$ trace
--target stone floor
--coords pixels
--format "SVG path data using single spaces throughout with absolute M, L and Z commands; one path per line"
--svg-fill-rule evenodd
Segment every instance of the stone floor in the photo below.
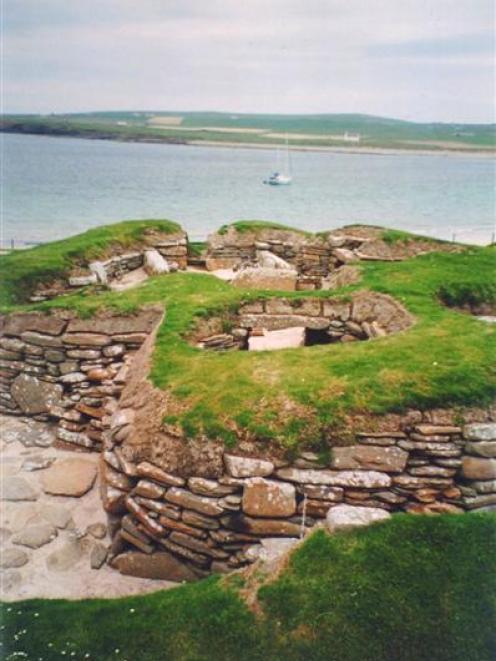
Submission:
M 123 576 L 104 563 L 109 541 L 106 528 L 106 516 L 102 509 L 99 497 L 97 468 L 99 456 L 95 453 L 81 453 L 53 448 L 54 434 L 50 425 L 23 418 L 0 416 L 0 464 L 2 473 L 0 519 L 0 576 L 1 598 L 8 601 L 30 598 L 57 598 L 76 599 L 94 597 L 114 597 L 149 592 L 174 586 L 174 583 Z

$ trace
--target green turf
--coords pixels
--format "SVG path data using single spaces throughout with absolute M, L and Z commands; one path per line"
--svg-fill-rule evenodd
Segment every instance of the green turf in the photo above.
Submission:
M 211 578 L 193 584 L 144 596 L 112 600 L 63 601 L 59 600 L 34 600 L 1 605 L 3 658 L 52 661 L 61 658 L 144 661 L 493 661 L 496 647 L 496 518 L 494 514 L 468 514 L 434 517 L 394 516 L 392 521 L 332 537 L 318 530 L 293 555 L 287 567 L 278 578 L 260 572 L 254 585 L 241 574 L 222 580 Z M 258 589 L 260 612 L 256 618 L 240 598 L 240 588 Z M 16 652 L 24 652 L 26 656 L 11 656 Z
M 83 292 L 38 305 L 40 309 L 59 307 L 73 308 L 81 316 L 89 316 L 102 306 L 126 313 L 148 303 L 164 304 L 168 312 L 159 330 L 154 351 L 151 378 L 156 386 L 169 390 L 172 396 L 167 414 L 190 438 L 204 432 L 209 438 L 220 438 L 231 447 L 244 429 L 258 439 L 284 447 L 290 453 L 301 445 L 325 452 L 329 443 L 347 442 L 335 432 L 345 427 L 345 417 L 364 412 L 381 414 L 415 408 L 485 406 L 496 397 L 496 327 L 442 304 L 441 296 L 450 305 L 460 299 L 460 292 L 477 300 L 494 301 L 494 276 L 496 272 L 496 246 L 484 248 L 467 248 L 459 253 L 433 253 L 401 262 L 370 262 L 361 264 L 362 282 L 332 295 L 349 297 L 351 291 L 367 289 L 390 294 L 405 305 L 415 318 L 415 325 L 406 331 L 365 342 L 314 346 L 270 352 L 208 352 L 195 348 L 185 338 L 201 316 L 227 315 L 244 301 L 271 294 L 236 289 L 209 274 L 179 273 L 151 278 L 141 286 L 124 292 L 105 292 L 97 295 Z M 30 268 L 40 269 L 40 262 L 33 257 L 41 253 L 59 258 L 68 248 L 60 243 L 0 258 L 0 265 L 9 263 L 7 282 L 15 282 L 15 291 L 22 290 L 22 285 L 13 275 L 31 274 Z M 289 297 L 330 296 L 327 292 L 285 293 Z M 67 240 L 67 245 L 79 245 L 85 235 Z
M 4 309 L 10 305 L 25 301 L 35 285 L 47 282 L 65 274 L 80 260 L 90 260 L 99 258 L 112 246 L 118 245 L 125 247 L 140 241 L 145 231 L 154 229 L 164 233 L 180 232 L 181 228 L 177 223 L 166 220 L 144 220 L 142 221 L 126 221 L 98 227 L 71 238 L 45 244 L 26 250 L 13 252 L 0 257 L 0 306 Z
M 257 233 L 264 230 L 279 230 L 288 231 L 304 235 L 311 235 L 311 233 L 297 228 L 270 221 L 254 220 L 240 220 L 238 221 L 234 221 L 221 227 L 218 232 L 222 235 L 226 234 L 229 228 L 234 228 L 237 232 L 242 234 L 250 232 Z

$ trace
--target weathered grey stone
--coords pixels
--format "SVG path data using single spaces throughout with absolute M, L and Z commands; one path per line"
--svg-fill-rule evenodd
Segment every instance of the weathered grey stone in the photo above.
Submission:
M 218 516 L 224 511 L 217 499 L 196 495 L 186 490 L 174 487 L 172 487 L 166 492 L 165 497 L 166 500 L 173 503 L 209 516 Z
M 76 359 L 87 360 L 96 360 L 100 358 L 102 354 L 101 354 L 100 350 L 96 349 L 70 349 L 66 351 L 67 357 Z
M 196 580 L 196 576 L 192 570 L 170 553 L 163 551 L 149 555 L 137 552 L 129 552 L 119 555 L 112 561 L 112 565 L 121 573 L 138 577 L 146 578 L 167 580 L 177 582 Z
M 2 481 L 1 499 L 7 501 L 36 501 L 39 496 L 39 492 L 24 478 L 17 476 L 7 476 Z
M 492 441 L 478 441 L 476 442 L 470 441 L 465 444 L 464 448 L 465 452 L 469 454 L 486 458 L 496 458 L 496 442 Z
M 269 537 L 278 536 L 299 536 L 301 529 L 300 525 L 284 519 L 253 518 L 240 513 L 233 513 L 222 517 L 221 521 L 224 527 L 240 532 Z
M 496 479 L 491 479 L 493 480 L 475 481 L 471 483 L 471 487 L 479 493 L 496 493 Z
M 472 498 L 469 497 L 465 498 L 464 503 L 467 509 L 471 510 L 476 509 L 483 508 L 496 505 L 496 493 L 489 494 L 478 495 Z
M 93 448 L 95 444 L 85 433 L 79 432 L 73 432 L 63 428 L 59 427 L 57 431 L 57 438 L 67 443 L 74 444 L 82 447 L 89 448 Z
M 167 262 L 157 250 L 152 249 L 150 250 L 146 250 L 144 254 L 144 268 L 147 273 L 152 274 L 158 274 L 169 273 L 170 269 Z
M 103 544 L 98 542 L 93 545 L 90 554 L 90 565 L 92 569 L 100 569 L 104 564 L 108 554 L 108 548 Z
M 261 459 L 251 458 L 232 455 L 226 453 L 224 456 L 224 460 L 227 471 L 232 477 L 240 478 L 251 477 L 265 477 L 271 475 L 274 470 L 274 464 L 269 461 Z
M 64 344 L 68 345 L 72 345 L 92 347 L 102 347 L 111 343 L 111 339 L 106 335 L 100 333 L 84 332 L 76 332 L 74 333 L 66 333 L 62 338 Z
M 182 532 L 175 531 L 167 538 L 172 542 L 190 549 L 198 553 L 200 553 L 216 559 L 225 559 L 229 557 L 228 553 L 212 546 L 205 542 Z
M 0 568 L 5 569 L 18 568 L 24 566 L 29 560 L 29 556 L 24 550 L 16 548 L 10 548 L 3 550 L 0 554 Z
M 74 384 L 78 384 L 83 382 L 87 380 L 87 375 L 81 372 L 72 372 L 64 375 L 60 377 L 60 381 L 65 384 L 71 385 Z
M 337 471 L 306 469 L 298 469 L 289 467 L 278 469 L 276 473 L 279 478 L 293 482 L 305 484 L 327 485 L 332 486 L 368 488 L 382 488 L 391 486 L 391 477 L 387 474 L 375 471 Z
M 36 312 L 18 313 L 11 314 L 5 317 L 5 323 L 2 330 L 5 335 L 12 336 L 19 336 L 25 331 L 36 331 L 50 335 L 58 335 L 62 332 L 66 325 L 66 321 L 55 316 Z
M 340 504 L 330 509 L 327 514 L 326 523 L 328 530 L 332 533 L 362 526 L 366 526 L 379 521 L 383 521 L 390 518 L 391 515 L 386 510 L 372 507 L 363 507 L 352 505 Z
M 467 425 L 463 428 L 463 434 L 466 439 L 477 441 L 496 441 L 496 421 L 491 423 L 474 423 Z
M 374 470 L 398 473 L 404 471 L 408 457 L 408 453 L 397 447 L 383 447 L 363 445 L 355 445 L 346 447 L 337 447 L 332 449 L 332 460 L 330 466 L 331 468 L 341 470 L 351 470 L 355 469 Z
M 249 515 L 273 518 L 292 516 L 296 510 L 296 506 L 295 487 L 291 484 L 271 480 L 267 480 L 261 477 L 254 477 L 246 480 L 243 495 L 242 506 L 245 513 Z
M 55 461 L 55 457 L 32 456 L 25 459 L 21 467 L 23 471 L 31 472 L 47 468 Z
M 79 561 L 83 555 L 83 551 L 81 541 L 74 534 L 62 547 L 54 551 L 47 557 L 46 562 L 47 568 L 51 571 L 67 571 L 73 568 Z
M 188 486 L 191 491 L 199 495 L 210 496 L 225 496 L 233 493 L 237 490 L 236 486 L 231 486 L 219 484 L 217 481 L 198 477 L 193 477 L 188 479 Z
M 72 520 L 72 514 L 64 505 L 43 503 L 40 513 L 43 519 L 49 522 L 54 526 L 60 529 L 65 529 Z
M 263 351 L 302 347 L 305 343 L 306 331 L 304 326 L 300 326 L 271 331 L 266 331 L 264 335 L 253 335 L 248 338 L 248 349 L 251 351 Z
M 97 539 L 103 539 L 107 532 L 107 526 L 103 523 L 97 522 L 87 526 L 86 533 L 92 536 Z
M 42 347 L 57 348 L 62 346 L 62 342 L 60 338 L 61 337 L 49 335 L 33 331 L 26 331 L 21 334 L 21 338 L 23 342 L 34 345 Z
M 466 479 L 479 480 L 491 480 L 496 478 L 496 459 L 491 459 L 469 456 L 464 456 L 462 462 L 462 469 L 463 475 Z
M 165 492 L 165 489 L 157 484 L 149 480 L 141 479 L 137 484 L 134 489 L 134 493 L 135 495 L 150 499 L 161 499 Z M 117 486 L 119 489 L 119 486 L 114 484 L 113 486 Z
M 415 427 L 415 431 L 425 436 L 440 435 L 446 435 L 459 434 L 463 431 L 460 427 L 451 425 L 441 425 L 421 424 L 416 426 Z
M 171 474 L 148 462 L 142 462 L 136 467 L 137 475 L 139 476 L 153 480 L 165 486 L 172 486 L 179 487 L 184 485 L 186 481 L 182 478 Z
M 11 393 L 22 412 L 31 415 L 48 412 L 50 407 L 59 405 L 62 397 L 63 389 L 59 384 L 50 383 L 33 376 L 26 374 L 19 374 L 14 380 L 11 389 Z
M 84 459 L 75 458 L 59 460 L 43 473 L 42 478 L 43 490 L 47 493 L 54 495 L 59 495 L 79 497 L 88 492 L 92 487 L 95 481 L 97 472 L 95 463 Z
M 290 269 L 262 268 L 253 268 L 249 267 L 241 270 L 236 273 L 231 283 L 236 287 L 251 289 L 279 291 L 292 291 L 296 290 L 297 274 L 296 270 Z
M 38 548 L 52 541 L 57 535 L 57 531 L 55 527 L 47 524 L 34 524 L 26 527 L 12 537 L 12 544 L 27 546 L 31 548 Z
M 216 530 L 221 526 L 218 520 L 209 516 L 206 516 L 196 511 L 184 509 L 182 516 L 182 520 L 187 524 L 191 526 L 209 530 Z
M 297 328 L 302 327 L 314 329 L 325 329 L 329 327 L 330 322 L 327 317 L 314 317 L 295 313 L 288 315 L 271 315 L 267 314 L 253 315 L 242 315 L 239 320 L 239 325 L 244 328 L 263 328 L 269 331 L 273 331 L 291 328 Z
M 321 485 L 304 484 L 298 486 L 298 492 L 312 499 L 332 501 L 333 502 L 339 502 L 343 499 L 344 489 L 341 487 L 336 487 Z
M 69 277 L 68 282 L 70 287 L 81 287 L 96 284 L 98 280 L 96 273 L 89 273 L 91 274 L 81 276 L 77 276 Z
M 265 564 L 270 565 L 286 554 L 297 545 L 300 540 L 294 537 L 286 538 L 265 538 L 261 540 L 260 544 L 256 544 L 245 551 L 245 555 L 248 560 L 253 561 L 259 560 Z

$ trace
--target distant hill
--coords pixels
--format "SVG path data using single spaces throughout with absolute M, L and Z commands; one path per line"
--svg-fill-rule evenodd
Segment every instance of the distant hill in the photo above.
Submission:
M 374 148 L 449 150 L 494 150 L 496 146 L 496 124 L 421 123 L 361 114 L 328 114 L 306 115 L 252 114 L 207 112 L 110 111 L 54 115 L 4 115 L 0 123 L 0 130 L 11 132 L 38 133 L 109 139 L 188 143 L 209 142 L 249 143 L 261 146 L 282 143 L 287 136 L 291 146 Z

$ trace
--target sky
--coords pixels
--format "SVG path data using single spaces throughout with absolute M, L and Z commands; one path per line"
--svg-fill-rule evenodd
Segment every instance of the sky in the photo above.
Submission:
M 0 0 L 2 11 L 3 58 L 2 79 L 3 112 L 49 113 L 106 110 L 207 110 L 266 113 L 364 113 L 413 120 L 481 123 L 495 122 L 495 12 L 493 0 L 82 0 Z

